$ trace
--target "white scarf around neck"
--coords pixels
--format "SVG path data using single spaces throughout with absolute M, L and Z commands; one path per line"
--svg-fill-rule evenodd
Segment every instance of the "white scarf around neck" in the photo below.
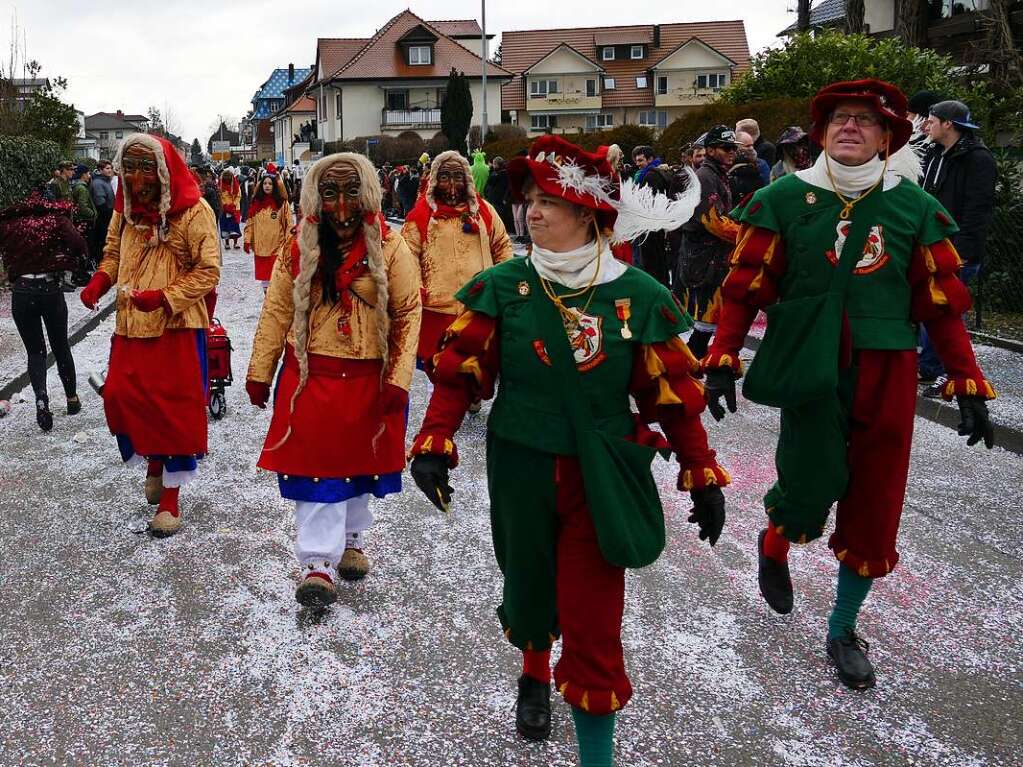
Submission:
M 571 289 L 586 288 L 594 279 L 594 271 L 599 263 L 599 271 L 593 285 L 603 285 L 616 279 L 626 271 L 627 266 L 613 256 L 607 239 L 601 237 L 599 254 L 597 251 L 597 242 L 591 241 L 579 248 L 564 252 L 554 252 L 533 244 L 530 256 L 531 262 L 540 276 L 550 281 Z
M 829 191 L 837 191 L 847 197 L 854 197 L 865 191 L 874 185 L 882 174 L 885 164 L 877 155 L 860 166 L 847 166 L 827 157 L 825 152 L 821 152 L 815 163 L 809 168 L 796 172 L 796 176 L 807 183 Z M 889 169 L 885 174 L 882 191 L 887 191 L 899 183 L 899 177 Z M 828 172 L 828 164 L 835 183 L 834 186 Z

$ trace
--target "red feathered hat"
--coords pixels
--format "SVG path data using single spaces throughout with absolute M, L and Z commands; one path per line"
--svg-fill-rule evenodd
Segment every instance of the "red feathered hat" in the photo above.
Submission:
M 809 136 L 819 145 L 823 146 L 829 118 L 837 104 L 849 100 L 862 101 L 868 104 L 884 117 L 891 135 L 891 139 L 888 150 L 889 155 L 897 151 L 907 143 L 912 133 L 912 124 L 907 115 L 907 98 L 898 87 L 886 82 L 875 79 L 858 80 L 834 83 L 820 90 L 812 100 L 811 109 L 813 124 Z
M 617 212 L 607 199 L 618 197 L 618 180 L 607 158 L 608 147 L 601 147 L 595 152 L 589 152 L 556 135 L 545 135 L 533 141 L 527 156 L 514 157 L 508 164 L 509 187 L 514 201 L 520 203 L 524 201 L 523 187 L 529 178 L 546 194 L 564 199 L 571 203 L 597 211 L 600 224 L 605 227 L 613 227 Z

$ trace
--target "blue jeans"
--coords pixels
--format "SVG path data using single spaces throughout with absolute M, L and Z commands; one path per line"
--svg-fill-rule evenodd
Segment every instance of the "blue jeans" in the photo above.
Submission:
M 919 375 L 924 378 L 935 378 L 945 374 L 944 367 L 928 337 L 924 326 L 922 322 L 919 329 L 921 350 L 919 355 L 918 366 Z M 976 278 L 982 268 L 980 263 L 964 263 L 960 270 L 959 279 L 967 286 Z

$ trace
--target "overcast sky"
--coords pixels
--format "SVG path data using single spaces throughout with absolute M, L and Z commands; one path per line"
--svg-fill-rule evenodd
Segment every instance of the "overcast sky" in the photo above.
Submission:
M 152 104 L 171 117 L 171 128 L 189 141 L 196 136 L 203 145 L 219 113 L 236 120 L 247 112 L 252 95 L 276 67 L 312 65 L 317 37 L 367 37 L 405 7 L 426 19 L 480 19 L 480 3 L 455 0 L 377 0 L 368 3 L 355 0 L 173 0 L 130 4 L 75 0 L 0 0 L 0 38 L 4 67 L 8 63 L 12 23 L 16 22 L 29 58 L 41 62 L 44 75 L 68 77 L 67 99 L 87 114 L 122 109 L 127 113 L 144 113 Z M 502 30 L 638 23 L 658 23 L 743 18 L 752 53 L 776 42 L 775 35 L 793 19 L 794 0 L 734 0 L 728 3 L 652 0 L 490 0 L 487 9 L 487 31 L 499 35 Z M 598 6 L 605 15 L 585 18 L 584 14 Z M 627 9 L 629 15 L 615 16 L 615 8 Z

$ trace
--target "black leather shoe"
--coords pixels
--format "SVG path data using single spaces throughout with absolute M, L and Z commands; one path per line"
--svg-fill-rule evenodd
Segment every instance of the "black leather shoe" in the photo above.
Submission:
M 543 683 L 523 673 L 518 680 L 518 696 L 516 704 L 516 728 L 519 734 L 527 739 L 535 741 L 545 740 L 550 736 L 551 725 L 550 684 Z
M 874 687 L 876 682 L 874 670 L 872 665 L 867 657 L 869 650 L 869 644 L 861 638 L 851 629 L 847 629 L 845 634 L 835 639 L 828 638 L 827 643 L 827 652 L 837 670 L 840 680 L 849 688 L 859 690 L 863 690 Z
M 767 531 L 763 530 L 759 535 L 757 544 L 758 558 L 758 583 L 760 591 L 768 605 L 775 611 L 781 614 L 787 614 L 791 612 L 793 607 L 793 590 L 791 578 L 787 562 L 780 563 L 763 553 L 763 544 Z
M 52 429 L 53 423 L 53 418 L 47 402 L 43 400 L 37 400 L 37 423 L 43 432 L 48 432 Z
M 78 396 L 76 396 L 67 399 L 67 415 L 77 415 L 81 410 L 81 402 Z

